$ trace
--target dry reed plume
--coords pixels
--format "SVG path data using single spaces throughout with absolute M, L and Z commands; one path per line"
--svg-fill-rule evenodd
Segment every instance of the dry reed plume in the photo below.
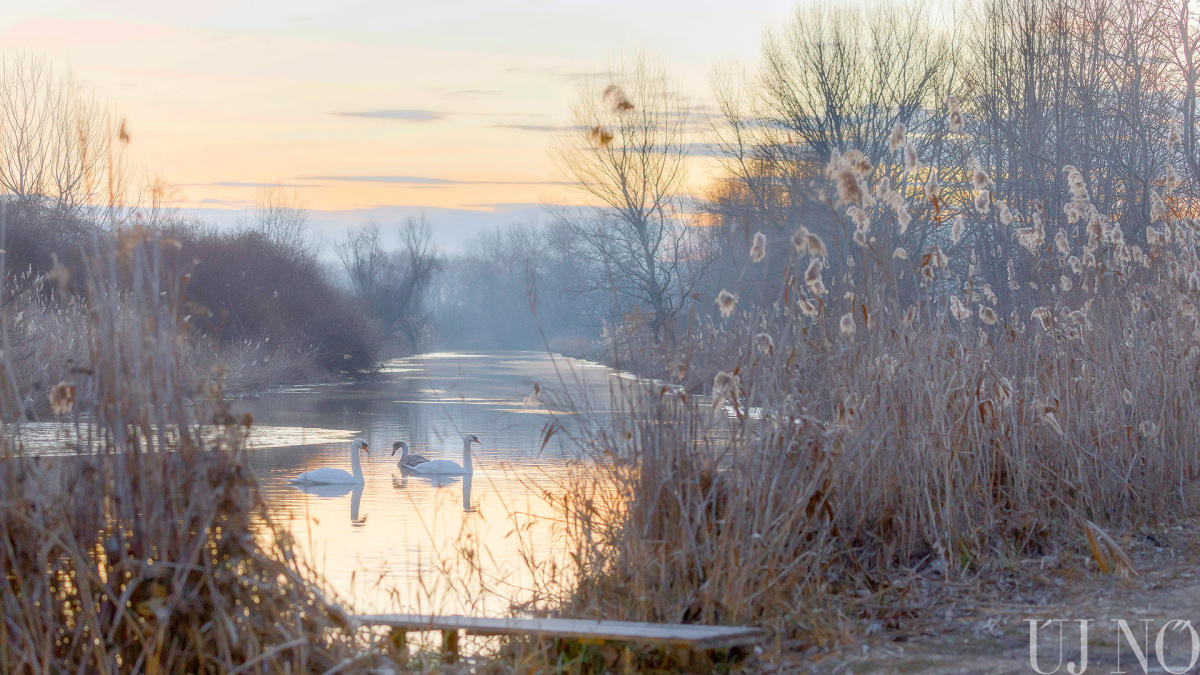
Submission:
M 560 502 L 577 542 L 573 557 L 578 584 L 556 599 L 560 607 L 577 614 L 658 621 L 693 621 L 766 625 L 786 636 L 821 643 L 874 619 L 889 624 L 927 604 L 929 588 L 912 575 L 952 580 L 1052 552 L 1114 572 L 1135 573 L 1108 529 L 1136 529 L 1195 515 L 1200 484 L 1198 371 L 1200 367 L 1200 226 L 1176 213 L 1159 193 L 1143 247 L 1092 205 L 1083 172 L 1071 165 L 1062 170 L 1070 199 L 1061 214 L 1046 213 L 1039 202 L 1009 208 L 976 161 L 940 174 L 964 176 L 969 189 L 942 190 L 937 166 L 925 169 L 898 127 L 889 143 L 904 171 L 893 183 L 854 152 L 832 154 L 825 201 L 841 232 L 829 246 L 804 227 L 769 249 L 756 235 L 751 265 L 774 252 L 791 252 L 784 289 L 772 303 L 734 307 L 728 290 L 716 300 L 723 316 L 697 320 L 675 347 L 660 350 L 649 337 L 618 336 L 621 344 L 643 344 L 630 365 L 686 386 L 633 387 L 616 427 L 591 442 L 602 477 L 580 476 Z M 972 230 L 984 219 L 997 219 L 1011 238 L 1007 286 L 994 289 L 976 269 Z M 922 217 L 943 224 L 918 253 L 897 247 L 908 203 L 934 202 Z M 950 99 L 952 129 L 963 125 L 955 99 Z M 873 179 L 881 199 L 870 200 Z
M 252 420 L 232 417 L 218 377 L 191 381 L 180 307 L 187 275 L 175 259 L 172 242 L 144 229 L 120 229 L 112 240 L 95 239 L 88 260 L 84 308 L 70 338 L 83 352 L 60 384 L 45 388 L 54 414 L 76 427 L 76 454 L 63 458 L 24 455 L 12 415 L 0 462 L 0 578 L 4 620 L 0 627 L 0 669 L 7 673 L 62 672 L 116 673 L 323 672 L 355 657 L 341 610 L 325 601 L 310 573 L 295 560 L 287 535 L 271 527 L 243 459 L 245 435 Z M 6 363 L 2 385 L 8 392 L 14 386 L 12 367 Z

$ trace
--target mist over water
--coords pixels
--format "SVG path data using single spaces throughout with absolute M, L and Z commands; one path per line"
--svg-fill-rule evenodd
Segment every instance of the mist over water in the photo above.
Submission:
M 543 403 L 533 406 L 526 402 L 536 382 L 543 388 L 542 402 L 570 396 L 582 409 L 585 400 L 600 416 L 586 415 L 589 421 L 601 420 L 608 406 L 611 371 L 603 366 L 537 352 L 511 352 L 487 354 L 452 353 L 430 354 L 389 362 L 378 380 L 293 388 L 239 401 L 238 406 L 255 416 L 250 463 L 272 516 L 293 534 L 300 552 L 357 611 L 505 612 L 512 601 L 522 601 L 531 580 L 522 556 L 529 553 L 540 558 L 553 555 L 560 540 L 556 516 L 544 494 L 555 494 L 570 470 L 580 470 L 577 426 L 569 433 L 554 433 L 544 445 L 546 425 L 555 421 L 567 428 L 582 423 L 584 416 L 550 414 Z M 474 473 L 472 477 L 402 477 L 390 448 L 400 439 L 425 456 L 462 462 L 462 434 L 476 433 L 483 443 L 473 451 Z M 285 481 L 302 472 L 325 466 L 349 469 L 349 442 L 358 435 L 368 442 L 371 454 L 361 456 L 366 485 L 295 487 Z M 478 550 L 478 570 L 466 569 L 457 551 L 459 545 Z M 491 593 L 480 596 L 481 585 Z

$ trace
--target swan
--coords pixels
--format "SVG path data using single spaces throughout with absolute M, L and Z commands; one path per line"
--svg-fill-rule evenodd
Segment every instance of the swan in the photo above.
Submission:
M 442 459 L 425 462 L 412 467 L 406 469 L 416 475 L 469 475 L 473 473 L 471 454 L 471 447 L 472 443 L 482 444 L 477 437 L 471 433 L 463 436 L 463 466 L 452 461 Z
M 392 456 L 394 456 L 397 450 L 402 450 L 402 455 L 397 465 L 401 469 L 411 468 L 417 465 L 430 461 L 426 456 L 414 453 L 410 454 L 410 450 L 408 444 L 403 441 L 396 441 L 393 446 Z
M 337 468 L 325 467 L 302 473 L 287 482 L 298 485 L 327 484 L 364 484 L 364 479 L 360 462 L 359 450 L 369 453 L 368 444 L 361 438 L 355 438 L 351 445 L 350 451 L 351 457 L 352 473 Z

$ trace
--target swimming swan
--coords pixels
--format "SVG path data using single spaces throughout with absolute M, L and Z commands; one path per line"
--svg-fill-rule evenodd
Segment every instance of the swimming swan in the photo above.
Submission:
M 433 460 L 408 468 L 408 470 L 417 475 L 469 475 L 473 473 L 471 454 L 471 443 L 481 444 L 476 435 L 468 434 L 463 437 L 463 466 L 449 460 Z
M 431 460 L 421 454 L 411 453 L 408 444 L 403 441 L 396 441 L 393 446 L 392 456 L 394 456 L 397 450 L 402 450 L 402 455 L 397 465 L 400 469 L 410 469 L 420 464 L 426 463 Z
M 364 479 L 360 462 L 359 450 L 369 453 L 368 444 L 361 438 L 355 438 L 351 445 L 350 453 L 353 474 L 337 468 L 325 467 L 303 473 L 287 481 L 299 485 L 326 484 L 364 484 Z

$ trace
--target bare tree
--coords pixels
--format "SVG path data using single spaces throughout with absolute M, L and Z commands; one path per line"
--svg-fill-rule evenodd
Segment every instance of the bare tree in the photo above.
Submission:
M 866 11 L 853 7 L 817 4 L 800 8 L 786 32 L 769 32 L 764 44 L 760 86 L 761 113 L 777 128 L 784 130 L 826 162 L 833 150 L 859 149 L 877 162 L 887 154 L 887 138 L 897 123 L 905 124 L 917 139 L 933 121 L 924 114 L 933 99 L 944 96 L 953 67 L 951 47 L 930 26 L 931 21 L 925 3 L 917 1 L 904 6 L 881 3 Z
M 308 222 L 308 212 L 303 199 L 295 189 L 288 190 L 280 186 L 264 186 L 257 191 L 254 197 L 254 208 L 250 227 L 269 241 L 293 252 L 304 253 L 308 251 L 309 241 L 307 236 Z
M 573 128 L 559 139 L 553 154 L 559 170 L 593 200 L 599 201 L 599 209 L 584 211 L 562 218 L 604 275 L 594 281 L 611 291 L 621 311 L 635 308 L 650 312 L 649 323 L 656 339 L 669 338 L 673 322 L 699 275 L 688 266 L 698 261 L 690 258 L 688 230 L 680 198 L 686 178 L 688 106 L 663 69 L 639 54 L 603 78 L 583 82 L 572 112 Z
M 111 118 L 93 101 L 82 96 L 68 77 L 58 74 L 43 58 L 19 54 L 0 57 L 0 189 L 22 204 L 48 201 L 54 207 L 78 212 L 97 196 L 108 197 L 107 202 L 120 202 L 125 169 L 113 147 L 115 141 L 121 140 Z
M 408 349 L 416 349 L 425 337 L 425 326 L 429 317 L 425 301 L 434 274 L 441 264 L 441 259 L 431 244 L 431 226 L 423 219 L 409 219 L 400 229 L 401 247 L 397 250 L 387 250 L 383 244 L 379 226 L 375 224 L 349 232 L 344 239 L 335 245 L 335 252 L 343 264 L 354 292 L 367 306 L 371 314 L 389 334 L 401 340 Z

